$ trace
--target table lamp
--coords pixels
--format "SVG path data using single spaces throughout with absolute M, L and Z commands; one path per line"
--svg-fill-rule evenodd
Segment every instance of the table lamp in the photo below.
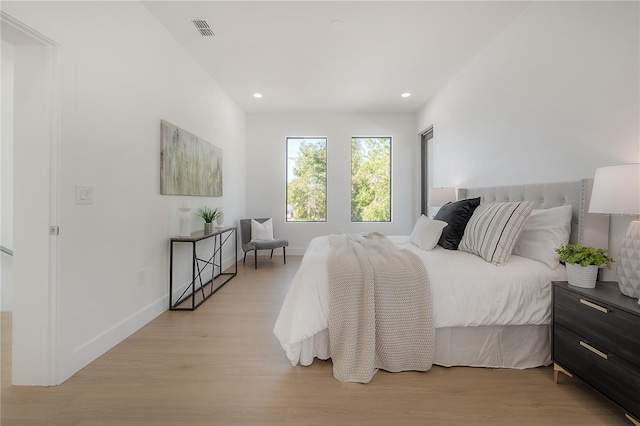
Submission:
M 589 208 L 589 213 L 602 213 L 616 215 L 640 215 L 640 163 L 601 167 L 596 170 Z M 616 271 L 618 275 L 620 291 L 625 295 L 636 298 L 640 298 L 640 220 L 635 219 L 630 223 L 623 239 Z
M 451 187 L 441 187 L 437 188 L 430 188 L 428 196 L 428 207 L 440 207 L 450 201 L 455 201 L 456 197 L 455 188 Z

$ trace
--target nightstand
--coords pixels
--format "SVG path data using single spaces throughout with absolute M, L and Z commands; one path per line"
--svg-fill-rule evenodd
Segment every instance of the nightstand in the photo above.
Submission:
M 622 295 L 616 282 L 598 282 L 595 288 L 589 289 L 571 286 L 566 282 L 553 282 L 552 357 L 554 364 L 554 380 L 557 384 L 559 372 L 576 376 L 618 405 L 625 411 L 627 418 L 636 425 L 640 426 L 640 307 L 636 299 Z

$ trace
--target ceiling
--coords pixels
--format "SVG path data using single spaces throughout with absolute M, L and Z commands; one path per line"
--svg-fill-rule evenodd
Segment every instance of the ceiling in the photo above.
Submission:
M 522 1 L 411 1 L 407 2 L 387 1 L 145 1 L 144 5 L 173 36 L 213 77 L 247 113 L 321 112 L 344 113 L 404 113 L 417 111 L 450 79 L 517 16 L 530 3 Z M 202 37 L 192 23 L 193 18 L 205 18 L 216 36 Z M 411 92 L 410 98 L 400 97 L 403 92 Z M 260 99 L 252 97 L 255 92 L 263 93 Z

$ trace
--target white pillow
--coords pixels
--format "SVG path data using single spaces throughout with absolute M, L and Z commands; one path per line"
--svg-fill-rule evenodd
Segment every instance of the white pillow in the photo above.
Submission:
M 559 207 L 532 211 L 528 220 L 514 248 L 513 253 L 514 254 L 533 259 L 544 263 L 553 269 L 559 264 L 558 254 L 555 252 L 555 248 L 568 243 L 569 241 L 571 229 L 572 209 L 571 204 Z
M 260 223 L 253 219 L 251 219 L 251 234 L 252 238 L 251 241 L 266 241 L 273 240 L 273 232 L 272 219 L 268 219 L 266 222 Z
M 410 236 L 410 242 L 417 246 L 423 250 L 432 250 L 438 242 L 443 230 L 447 226 L 447 222 L 437 220 L 433 220 L 424 215 L 422 215 L 416 223 Z
M 466 227 L 458 249 L 480 256 L 488 262 L 497 265 L 502 265 L 507 262 L 534 206 L 534 202 L 526 201 L 510 202 L 480 204 L 474 211 Z

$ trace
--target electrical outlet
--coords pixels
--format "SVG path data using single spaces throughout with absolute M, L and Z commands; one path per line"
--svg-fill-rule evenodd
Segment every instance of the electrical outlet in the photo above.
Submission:
M 145 284 L 146 280 L 146 275 L 145 270 L 142 269 L 137 271 L 137 284 L 138 286 L 142 286 Z

